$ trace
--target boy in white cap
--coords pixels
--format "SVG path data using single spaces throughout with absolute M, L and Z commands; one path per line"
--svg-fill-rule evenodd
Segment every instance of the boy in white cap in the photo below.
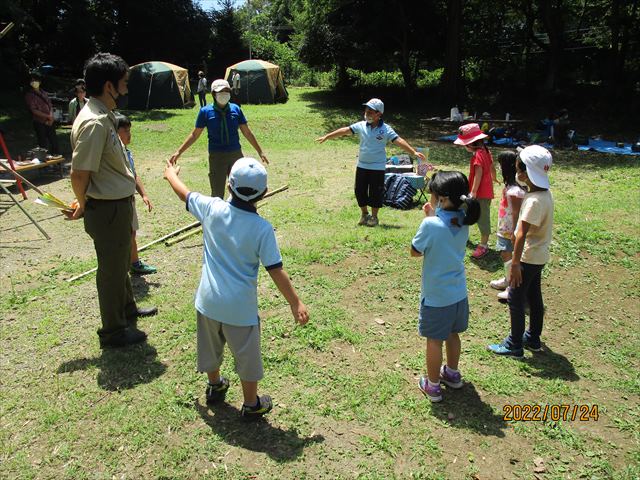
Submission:
M 378 226 L 378 211 L 383 206 L 384 192 L 384 179 L 386 163 L 386 143 L 392 142 L 411 155 L 419 157 L 423 161 L 427 160 L 422 153 L 418 152 L 395 132 L 392 127 L 383 122 L 384 104 L 379 98 L 373 98 L 365 103 L 364 120 L 336 130 L 316 139 L 320 144 L 327 140 L 353 134 L 357 134 L 360 138 L 359 154 L 354 188 L 357 201 L 361 211 L 361 217 L 357 225 Z M 371 215 L 369 215 L 368 207 L 371 207 Z
M 541 351 L 541 336 L 543 325 L 544 307 L 541 289 L 541 274 L 545 265 L 549 260 L 549 252 L 552 236 L 554 201 L 551 193 L 548 172 L 552 164 L 552 156 L 548 150 L 538 145 L 533 145 L 525 148 L 519 153 L 516 162 L 517 177 L 518 181 L 527 185 L 529 189 L 523 200 L 516 229 L 514 233 L 515 238 L 512 262 L 510 269 L 510 287 L 508 300 L 511 320 L 511 333 L 502 343 L 489 345 L 488 350 L 496 354 L 521 358 L 524 354 L 523 347 L 535 352 Z M 530 309 L 530 322 L 529 329 L 525 331 L 525 317 L 524 308 L 527 301 Z
M 234 356 L 236 369 L 241 381 L 244 401 L 241 411 L 242 416 L 257 418 L 272 410 L 272 401 L 268 395 L 257 396 L 258 381 L 264 376 L 260 347 L 260 322 L 257 303 L 257 282 L 259 263 L 263 265 L 290 306 L 295 322 L 301 325 L 307 324 L 309 317 L 306 306 L 301 302 L 284 268 L 272 225 L 257 214 L 255 203 L 263 197 L 267 190 L 267 172 L 259 162 L 251 158 L 241 158 L 232 167 L 227 184 L 232 197 L 229 201 L 192 192 L 178 177 L 179 169 L 168 160 L 164 175 L 179 198 L 186 203 L 187 210 L 203 225 L 204 254 L 200 284 L 196 293 L 195 304 L 197 316 L 197 370 L 207 373 L 209 382 L 206 391 L 207 404 L 224 400 L 230 382 L 220 374 L 225 342 Z

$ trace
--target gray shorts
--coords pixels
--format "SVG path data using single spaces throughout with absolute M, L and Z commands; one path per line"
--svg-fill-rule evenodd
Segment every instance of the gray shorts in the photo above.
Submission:
M 456 303 L 443 307 L 435 307 L 427 306 L 421 303 L 420 308 L 418 329 L 420 336 L 432 339 L 441 340 L 446 340 L 451 333 L 460 333 L 466 331 L 468 324 L 469 310 L 468 297 Z
M 497 236 L 496 247 L 496 251 L 513 252 L 513 244 L 511 240 L 511 239 L 506 238 L 499 235 Z
M 227 343 L 235 361 L 235 370 L 242 381 L 260 381 L 263 377 L 263 366 L 260 347 L 260 325 L 242 327 L 225 324 L 209 318 L 197 311 L 197 371 L 202 372 L 212 372 L 219 369 L 223 360 L 224 345 Z
M 477 223 L 481 234 L 486 235 L 490 235 L 491 231 L 490 207 L 491 203 L 491 199 L 477 199 L 480 205 L 480 215 L 479 219 Z

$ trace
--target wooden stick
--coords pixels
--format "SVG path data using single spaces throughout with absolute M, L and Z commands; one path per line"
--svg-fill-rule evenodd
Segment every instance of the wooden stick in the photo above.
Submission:
M 42 196 L 44 194 L 44 192 L 17 172 L 10 168 L 5 166 L 1 161 L 0 163 L 0 167 L 9 172 L 13 175 L 19 180 L 26 184 Z
M 184 240 L 197 233 L 202 230 L 199 228 L 184 234 L 176 238 L 171 239 L 165 242 L 165 246 L 171 246 Z M 265 199 L 276 194 L 286 190 L 289 188 L 287 184 L 275 190 L 268 192 L 262 197 Z M 256 206 L 256 210 L 257 209 L 264 205 L 265 202 L 261 202 Z
M 142 251 L 173 236 L 177 235 L 185 231 L 199 226 L 201 222 L 195 222 L 180 228 L 151 242 L 148 243 L 143 246 L 138 248 L 138 252 Z M 79 279 L 84 277 L 98 270 L 96 266 L 94 268 L 66 280 L 68 282 L 72 282 Z

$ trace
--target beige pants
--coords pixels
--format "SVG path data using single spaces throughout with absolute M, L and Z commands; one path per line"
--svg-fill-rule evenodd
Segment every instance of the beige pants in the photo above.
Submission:
M 209 178 L 211 189 L 211 193 L 213 197 L 225 198 L 225 194 L 228 176 L 231 169 L 236 160 L 243 157 L 243 154 L 241 150 L 230 152 L 209 152 Z
M 222 323 L 207 317 L 197 311 L 197 371 L 202 372 L 212 372 L 219 369 L 223 360 L 224 345 L 227 344 L 235 360 L 236 372 L 242 381 L 260 381 L 263 377 L 263 367 L 260 348 L 260 325 L 240 327 Z

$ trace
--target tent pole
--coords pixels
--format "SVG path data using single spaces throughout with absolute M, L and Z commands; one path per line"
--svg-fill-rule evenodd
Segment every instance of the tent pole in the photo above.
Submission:
M 149 87 L 148 91 L 148 95 L 146 104 L 146 108 L 148 111 L 149 107 L 150 93 L 151 91 L 153 79 L 154 73 L 151 74 L 151 75 Z

